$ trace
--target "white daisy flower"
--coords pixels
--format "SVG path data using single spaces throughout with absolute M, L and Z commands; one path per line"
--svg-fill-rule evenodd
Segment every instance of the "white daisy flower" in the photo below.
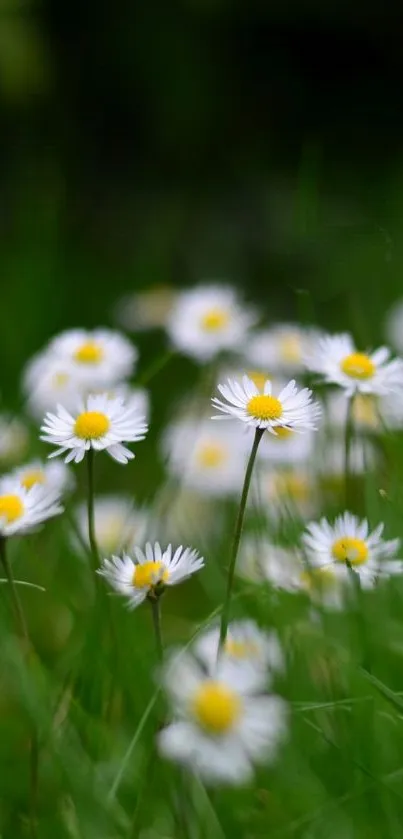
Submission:
M 16 417 L 4 413 L 0 417 L 0 464 L 9 464 L 21 460 L 27 450 L 29 442 L 29 433 L 27 427 L 23 421 Z
M 378 576 L 388 576 L 392 574 L 399 574 L 403 572 L 403 564 L 400 560 L 390 561 L 389 558 L 394 556 L 400 545 L 400 539 L 386 541 L 381 538 L 384 525 L 380 524 L 374 531 L 370 532 L 367 520 L 360 520 L 348 511 L 337 517 L 332 526 L 324 517 L 318 522 L 311 522 L 307 527 L 303 537 L 303 543 L 309 560 L 312 565 L 326 568 L 330 566 L 334 572 L 343 578 L 347 578 L 349 571 L 348 564 L 359 574 L 363 585 L 370 587 Z
M 37 483 L 29 489 L 22 486 L 19 480 L 12 476 L 5 476 L 0 482 L 0 536 L 7 537 L 28 531 L 50 518 L 63 512 L 63 507 L 59 505 L 60 494 L 53 489 Z
M 118 332 L 102 328 L 89 331 L 79 328 L 66 331 L 55 337 L 48 346 L 48 352 L 62 361 L 71 364 L 79 379 L 85 384 L 92 388 L 113 386 L 117 382 L 131 375 L 138 356 L 137 350 L 127 338 Z
M 215 672 L 207 674 L 191 654 L 182 651 L 168 662 L 163 675 L 164 685 L 172 704 L 177 719 L 160 732 L 158 740 L 160 752 L 166 757 L 187 766 L 208 782 L 215 783 L 241 784 L 250 780 L 253 774 L 253 764 L 273 760 L 279 745 L 285 734 L 287 722 L 287 706 L 280 697 L 256 694 L 256 679 L 252 669 L 241 664 L 229 667 L 226 658 L 219 659 Z
M 123 442 L 136 442 L 144 439 L 148 429 L 143 417 L 139 416 L 132 406 L 128 406 L 119 398 L 110 398 L 105 394 L 88 397 L 72 415 L 62 405 L 58 405 L 57 414 L 47 413 L 42 428 L 41 440 L 59 447 L 49 457 L 67 454 L 65 462 L 82 462 L 86 452 L 91 448 L 97 451 L 105 450 L 119 463 L 125 464 L 135 456 L 128 448 L 122 445 Z
M 219 384 L 218 389 L 226 402 L 214 397 L 212 401 L 213 405 L 222 414 L 233 417 L 255 428 L 265 429 L 274 434 L 281 427 L 303 431 L 316 428 L 316 422 L 320 416 L 321 410 L 319 404 L 312 401 L 312 392 L 306 388 L 298 390 L 294 380 L 290 381 L 280 392 L 278 396 L 273 396 L 271 380 L 267 380 L 262 393 L 250 378 L 244 375 L 241 384 L 235 380 L 228 379 L 228 384 Z M 213 419 L 225 419 L 226 416 L 215 415 Z
M 158 287 L 156 287 L 127 295 L 119 300 L 115 308 L 115 316 L 118 323 L 125 329 L 129 331 L 143 331 L 149 329 L 153 329 L 165 326 L 168 317 L 176 298 L 176 293 L 174 289 L 162 286 Z
M 308 431 L 304 434 L 300 434 L 292 429 L 284 426 L 276 428 L 276 434 L 264 435 L 261 442 L 258 455 L 260 459 L 272 463 L 291 464 L 293 465 L 307 463 L 313 457 L 316 436 L 314 431 Z
M 64 463 L 56 461 L 49 463 L 44 463 L 39 460 L 34 460 L 23 466 L 16 469 L 11 473 L 10 477 L 14 478 L 19 482 L 21 486 L 28 490 L 36 485 L 40 485 L 61 495 L 67 490 L 74 486 L 74 478 L 71 472 Z
M 254 317 L 238 298 L 235 290 L 229 286 L 213 285 L 204 285 L 178 294 L 168 319 L 167 331 L 172 343 L 177 349 L 201 362 L 208 361 L 220 352 L 227 350 L 241 350 L 247 331 L 254 321 Z
M 312 470 L 303 464 L 294 467 L 290 464 L 281 468 L 270 468 L 268 461 L 263 468 L 257 469 L 252 480 L 251 502 L 270 518 L 275 520 L 279 517 L 292 515 L 304 518 L 315 514 L 317 507 L 317 497 L 316 484 Z
M 306 364 L 309 369 L 322 375 L 327 382 L 336 384 L 344 388 L 347 396 L 358 392 L 364 393 L 385 394 L 403 389 L 403 363 L 401 359 L 389 360 L 390 352 L 385 346 L 372 353 L 361 352 L 356 349 L 350 334 L 345 333 L 323 337 L 318 341 L 314 350 L 306 359 Z
M 382 395 L 356 393 L 351 406 L 353 424 L 356 432 L 373 434 L 382 432 L 385 428 L 392 429 L 398 429 L 403 427 L 403 389 L 402 392 L 395 392 Z M 348 402 L 343 391 L 329 394 L 326 404 L 326 414 L 329 426 L 339 431 L 345 431 L 348 409 Z
M 172 424 L 165 434 L 163 441 L 163 449 L 167 455 L 169 471 L 184 485 L 206 495 L 221 496 L 238 494 L 244 480 L 247 439 L 236 429 L 229 430 L 214 426 L 210 420 L 185 419 Z
M 79 379 L 77 372 L 70 361 L 56 357 L 47 350 L 40 353 L 30 360 L 24 372 L 22 385 L 27 402 L 27 407 L 31 415 L 36 419 L 41 418 L 49 410 L 53 410 L 59 402 L 68 410 L 74 408 L 78 400 L 83 394 L 83 384 Z
M 229 623 L 226 640 L 220 654 L 228 659 L 229 665 L 243 663 L 247 666 L 251 666 L 256 671 L 257 686 L 265 687 L 274 672 L 284 670 L 284 657 L 281 645 L 276 633 L 261 630 L 252 619 Z M 194 644 L 194 653 L 207 668 L 210 673 L 216 669 L 220 632 L 219 625 L 208 630 L 198 637 Z
M 398 352 L 403 352 L 403 300 L 400 299 L 392 306 L 387 315 L 386 322 L 386 334 L 388 339 Z
M 173 552 L 171 544 L 163 551 L 157 541 L 154 545 L 147 543 L 144 552 L 139 547 L 134 547 L 134 559 L 124 553 L 122 558 L 113 555 L 111 559 L 104 559 L 102 566 L 98 571 L 118 593 L 129 598 L 129 608 L 135 608 L 162 586 L 169 586 L 181 583 L 204 566 L 204 559 L 193 549 L 180 546 Z
M 304 370 L 304 358 L 315 345 L 320 334 L 318 330 L 303 328 L 296 324 L 284 323 L 279 323 L 267 329 L 256 332 L 249 341 L 247 349 L 247 357 L 250 363 L 271 372 L 281 372 L 285 374 L 295 374 Z
M 104 554 L 111 554 L 118 553 L 124 550 L 131 550 L 135 543 L 141 543 L 145 539 L 149 524 L 149 513 L 143 509 L 137 509 L 130 498 L 123 496 L 96 496 L 94 502 L 94 526 L 96 542 L 100 552 Z M 78 531 L 83 542 L 88 544 L 88 514 L 86 504 L 80 504 L 75 511 L 75 519 Z

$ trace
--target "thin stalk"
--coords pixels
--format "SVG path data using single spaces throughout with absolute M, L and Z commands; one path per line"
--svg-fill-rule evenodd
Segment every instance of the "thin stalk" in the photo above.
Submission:
M 344 468 L 345 480 L 345 508 L 348 510 L 350 506 L 351 498 L 351 449 L 353 438 L 354 429 L 353 418 L 354 400 L 355 398 L 353 394 L 348 400 L 347 413 L 345 431 L 345 448 L 344 452 L 345 458 Z
M 11 597 L 18 625 L 19 632 L 28 647 L 29 643 L 29 637 L 24 612 L 22 606 L 14 580 L 9 562 L 8 560 L 6 546 L 6 540 L 4 537 L 0 537 L 0 558 L 10 590 Z
M 175 355 L 175 351 L 170 350 L 169 351 L 153 360 L 149 366 L 137 380 L 137 384 L 143 386 L 148 385 L 151 380 L 160 372 L 163 370 Z
M 238 513 L 236 521 L 228 572 L 226 592 L 222 610 L 220 630 L 219 648 L 220 650 L 225 642 L 227 633 L 231 600 L 234 578 L 236 564 L 242 532 L 247 500 L 254 466 L 259 445 L 264 433 L 264 429 L 256 428 L 254 439 L 246 470 L 245 476 Z
M 94 502 L 94 450 L 90 448 L 87 454 L 87 474 L 88 482 L 87 493 L 88 491 L 87 500 L 88 532 L 88 537 L 93 565 L 95 572 L 99 567 L 99 554 L 96 540 L 95 531 Z M 98 575 L 96 575 L 96 579 L 98 579 Z
M 155 636 L 157 657 L 159 662 L 162 662 L 163 658 L 163 647 L 161 623 L 160 596 L 153 596 L 149 598 L 151 609 L 154 631 Z
M 354 592 L 356 619 L 357 619 L 357 625 L 362 651 L 362 668 L 371 674 L 370 650 L 368 640 L 367 630 L 365 617 L 362 606 L 363 605 L 362 590 L 360 577 L 358 572 L 352 567 L 351 562 L 347 561 L 346 563 Z

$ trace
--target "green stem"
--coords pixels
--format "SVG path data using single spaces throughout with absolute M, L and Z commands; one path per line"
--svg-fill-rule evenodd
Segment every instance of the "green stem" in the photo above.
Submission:
M 359 574 L 353 567 L 350 561 L 346 560 L 348 572 L 354 593 L 354 605 L 356 617 L 358 634 L 361 643 L 362 661 L 362 668 L 371 674 L 370 649 L 368 640 L 365 616 L 363 610 L 363 603 L 361 582 Z
M 264 433 L 264 429 L 256 428 L 255 435 L 247 466 L 241 497 L 235 528 L 228 572 L 226 593 L 223 605 L 220 629 L 219 649 L 221 649 L 224 643 L 226 638 L 229 620 L 229 614 L 233 585 L 236 563 L 242 532 L 246 506 L 250 485 L 253 470 L 260 441 Z
M 163 659 L 163 647 L 161 623 L 160 596 L 151 596 L 148 598 L 150 603 L 153 623 L 156 645 L 157 656 L 160 663 Z
M 14 580 L 9 562 L 8 560 L 6 548 L 6 540 L 4 537 L 0 537 L 0 558 L 10 589 L 11 598 L 16 616 L 20 634 L 28 646 L 30 642 L 24 612 L 22 606 Z
M 175 355 L 175 351 L 170 350 L 164 354 L 153 361 L 146 369 L 143 373 L 138 379 L 136 383 L 141 386 L 148 385 L 149 383 L 157 374 L 163 370 Z
M 354 428 L 353 421 L 354 397 L 354 393 L 348 400 L 345 434 L 345 461 L 344 465 L 345 481 L 345 508 L 348 510 L 350 506 L 351 498 L 351 447 L 353 439 Z
M 99 567 L 99 554 L 96 540 L 95 531 L 94 502 L 94 450 L 90 448 L 87 454 L 88 493 L 87 502 L 88 528 L 88 537 L 93 565 L 95 572 Z M 98 575 L 96 575 L 96 579 L 98 579 Z

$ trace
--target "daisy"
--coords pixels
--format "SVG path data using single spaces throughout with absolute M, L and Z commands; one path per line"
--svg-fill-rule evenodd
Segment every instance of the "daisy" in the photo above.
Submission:
M 268 462 L 294 465 L 306 463 L 312 458 L 314 452 L 315 438 L 316 436 L 314 431 L 308 431 L 304 434 L 300 434 L 292 429 L 284 426 L 276 428 L 276 434 L 265 435 L 260 445 L 259 454 L 259 458 Z
M 311 564 L 320 568 L 329 566 L 340 576 L 346 578 L 350 572 L 349 565 L 359 574 L 362 583 L 370 587 L 378 576 L 386 576 L 403 573 L 403 562 L 389 559 L 394 556 L 400 545 L 400 539 L 386 541 L 381 538 L 384 525 L 380 524 L 374 531 L 370 532 L 367 520 L 360 520 L 349 512 L 337 517 L 332 526 L 324 517 L 317 523 L 313 522 L 308 525 L 303 536 L 303 544 Z
M 253 314 L 242 304 L 233 288 L 223 285 L 205 285 L 178 294 L 167 323 L 167 331 L 172 343 L 177 349 L 201 362 L 207 361 L 224 350 L 240 350 L 249 328 L 254 320 Z
M 183 419 L 172 425 L 165 434 L 163 441 L 163 448 L 168 457 L 168 467 L 170 472 L 185 485 L 207 496 L 226 496 L 236 494 L 240 491 L 244 479 L 247 441 L 236 429 L 227 430 L 213 425 L 210 420 Z
M 118 323 L 125 329 L 129 331 L 140 331 L 164 327 L 175 300 L 176 296 L 176 292 L 167 286 L 155 286 L 157 287 L 127 295 L 119 300 L 115 308 L 115 316 Z
M 56 357 L 51 352 L 47 351 L 40 353 L 30 360 L 24 372 L 22 386 L 26 397 L 28 410 L 35 419 L 40 419 L 49 410 L 53 410 L 59 402 L 68 410 L 74 408 L 80 396 L 84 396 L 84 389 L 83 384 L 79 378 L 76 370 L 70 361 Z
M 19 480 L 12 476 L 5 476 L 0 482 L 0 536 L 7 537 L 28 531 L 50 518 L 63 512 L 63 508 L 59 504 L 59 492 L 38 483 L 28 489 L 22 486 Z
M 204 559 L 193 549 L 180 546 L 173 553 L 171 544 L 163 551 L 157 541 L 154 545 L 147 543 L 144 552 L 139 547 L 134 547 L 134 559 L 124 553 L 122 558 L 113 555 L 111 559 L 105 559 L 99 572 L 118 593 L 129 598 L 129 608 L 134 609 L 148 597 L 158 595 L 165 586 L 175 585 L 184 581 L 204 566 Z
M 284 669 L 284 657 L 278 637 L 274 632 L 269 633 L 260 629 L 253 620 L 243 620 L 237 622 L 233 622 L 229 625 L 226 640 L 220 655 L 225 656 L 230 664 L 244 663 L 255 668 L 257 680 L 261 682 L 262 687 L 266 685 L 273 672 Z M 194 650 L 195 654 L 207 668 L 209 672 L 215 671 L 219 644 L 220 631 L 218 626 L 205 631 L 194 643 Z
M 72 366 L 79 380 L 90 387 L 95 388 L 99 387 L 106 388 L 127 377 L 132 373 L 138 354 L 136 349 L 127 338 L 118 332 L 101 328 L 90 331 L 78 328 L 66 331 L 55 337 L 48 346 L 48 352 L 58 359 Z
M 242 379 L 242 385 L 235 380 L 228 379 L 227 384 L 219 384 L 217 388 L 226 401 L 215 398 L 211 399 L 214 407 L 223 414 L 233 417 L 255 428 L 265 429 L 275 435 L 278 428 L 295 429 L 299 431 L 316 428 L 316 424 L 321 412 L 320 406 L 312 400 L 312 392 L 306 388 L 298 390 L 294 380 L 290 381 L 280 392 L 278 396 L 272 395 L 272 383 L 267 379 L 262 393 L 250 378 L 245 375 Z M 215 415 L 213 419 L 225 419 L 226 416 Z
M 44 463 L 38 459 L 14 470 L 11 474 L 11 477 L 15 478 L 21 486 L 29 490 L 36 485 L 40 485 L 61 495 L 64 492 L 74 486 L 74 479 L 71 472 L 65 464 L 61 462 Z
M 282 516 L 297 515 L 303 518 L 314 515 L 317 507 L 316 486 L 312 470 L 304 464 L 295 467 L 288 465 L 283 468 L 270 468 L 268 463 L 256 473 L 253 481 L 252 498 L 255 505 L 271 519 L 276 519 Z
M 271 372 L 281 372 L 285 374 L 295 374 L 304 370 L 304 358 L 317 341 L 320 333 L 316 330 L 302 328 L 296 324 L 280 323 L 268 329 L 256 332 L 250 339 L 247 350 L 247 356 L 250 363 L 259 367 L 263 367 Z
M 95 538 L 100 552 L 107 554 L 117 553 L 126 550 L 131 550 L 134 545 L 144 540 L 149 523 L 149 514 L 144 510 L 135 508 L 131 499 L 126 496 L 99 496 L 94 499 L 94 520 Z M 86 504 L 80 504 L 76 509 L 74 515 L 78 531 L 83 542 L 88 543 L 88 513 Z
M 398 429 L 403 427 L 403 391 L 381 395 L 356 393 L 351 407 L 352 419 L 356 432 L 373 434 L 382 432 L 385 428 L 392 429 Z M 329 425 L 339 430 L 344 430 L 346 425 L 348 409 L 348 403 L 343 392 L 337 392 L 329 395 L 326 405 L 326 411 Z
M 345 333 L 321 338 L 312 352 L 306 359 L 306 363 L 309 369 L 322 375 L 327 382 L 336 384 L 344 388 L 347 396 L 351 396 L 358 392 L 362 393 L 385 394 L 403 389 L 403 363 L 401 359 L 389 360 L 390 352 L 385 346 L 372 353 L 357 351 L 350 335 Z
M 72 415 L 62 405 L 58 405 L 56 414 L 47 412 L 41 431 L 44 432 L 40 439 L 58 447 L 49 457 L 67 454 L 65 461 L 78 463 L 82 461 L 87 451 L 91 448 L 97 451 L 105 450 L 119 463 L 125 464 L 135 456 L 128 448 L 122 445 L 123 442 L 135 442 L 144 439 L 148 429 L 143 417 L 139 416 L 133 407 L 127 406 L 121 398 L 110 398 L 105 394 L 88 397 Z
M 0 463 L 14 463 L 23 457 L 28 447 L 29 439 L 29 433 L 27 427 L 21 419 L 3 413 L 0 417 Z
M 219 658 L 215 671 L 207 674 L 194 656 L 186 652 L 181 652 L 170 659 L 163 673 L 164 686 L 171 701 L 176 719 L 159 734 L 158 742 L 161 755 L 187 766 L 207 782 L 216 783 L 241 784 L 250 780 L 253 774 L 253 764 L 273 760 L 278 747 L 285 734 L 287 718 L 287 706 L 280 697 L 260 694 L 260 688 L 256 689 L 256 677 L 253 669 L 240 664 L 229 666 L 226 657 Z

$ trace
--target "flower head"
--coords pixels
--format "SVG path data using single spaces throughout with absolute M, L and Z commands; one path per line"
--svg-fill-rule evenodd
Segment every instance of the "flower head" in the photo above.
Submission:
M 65 464 L 61 462 L 44 463 L 39 460 L 34 460 L 16 469 L 11 473 L 10 477 L 14 478 L 19 482 L 21 486 L 28 490 L 36 485 L 40 485 L 61 495 L 67 490 L 74 486 L 74 479 L 71 472 Z
M 253 669 L 256 675 L 256 688 L 267 686 L 268 681 L 274 673 L 283 669 L 284 665 L 284 655 L 277 635 L 273 632 L 269 633 L 261 629 L 251 620 L 243 620 L 230 623 L 225 643 L 219 655 L 228 662 L 228 667 L 237 666 L 241 663 Z M 194 644 L 194 652 L 197 657 L 207 668 L 210 673 L 215 672 L 219 643 L 219 626 L 210 629 L 199 636 Z
M 28 447 L 29 439 L 29 435 L 27 427 L 24 422 L 17 417 L 5 414 L 0 416 L 0 463 L 7 464 L 18 462 L 24 455 Z
M 182 652 L 170 658 L 163 675 L 164 685 L 172 704 L 176 719 L 159 734 L 159 749 L 164 756 L 186 765 L 210 783 L 242 784 L 252 777 L 254 763 L 274 759 L 279 744 L 286 730 L 287 710 L 286 704 L 278 696 L 261 695 L 261 683 L 257 683 L 254 668 L 233 662 L 228 667 L 228 659 L 220 657 L 214 670 L 207 673 L 191 653 Z
M 48 351 L 54 358 L 71 365 L 78 379 L 91 388 L 101 387 L 106 388 L 115 384 L 131 374 L 138 355 L 137 351 L 128 339 L 118 332 L 102 328 L 91 331 L 80 329 L 68 330 L 55 337 L 48 346 Z
M 97 451 L 105 450 L 117 461 L 124 464 L 134 457 L 133 453 L 121 443 L 143 440 L 147 432 L 147 427 L 143 417 L 139 416 L 135 407 L 125 404 L 121 398 L 109 398 L 107 393 L 88 397 L 72 415 L 62 405 L 58 405 L 57 414 L 47 413 L 41 431 L 43 432 L 41 439 L 58 447 L 49 457 L 67 454 L 65 463 L 73 461 L 77 463 L 82 461 L 87 451 L 91 448 Z
M 238 299 L 235 290 L 228 286 L 216 285 L 205 285 L 178 294 L 168 319 L 167 330 L 173 345 L 186 354 L 201 362 L 207 361 L 223 350 L 239 350 L 247 332 L 254 319 L 250 311 L 246 309 Z
M 144 540 L 149 522 L 149 515 L 146 510 L 135 508 L 131 499 L 124 496 L 113 495 L 109 496 L 96 496 L 94 502 L 94 526 L 96 542 L 100 552 L 107 554 L 119 553 L 124 550 L 131 550 L 134 545 Z M 83 542 L 88 543 L 88 516 L 86 504 L 82 504 L 75 510 L 75 517 L 79 534 Z
M 294 375 L 303 370 L 304 366 L 304 358 L 318 339 L 319 334 L 317 330 L 302 328 L 296 324 L 280 323 L 267 329 L 256 332 L 251 338 L 247 350 L 247 356 L 251 364 L 259 368 L 264 367 L 267 371 Z
M 170 427 L 164 437 L 163 446 L 168 456 L 168 468 L 184 485 L 208 496 L 227 496 L 240 492 L 245 470 L 245 438 L 239 434 L 238 429 L 225 430 L 212 424 L 211 421 L 198 421 L 192 418 L 179 421 Z
M 176 294 L 175 290 L 166 286 L 155 286 L 154 288 L 137 292 L 126 296 L 119 300 L 115 308 L 116 321 L 125 329 L 129 331 L 141 331 L 165 326 L 170 311 L 175 300 Z
M 395 555 L 400 543 L 399 539 L 387 541 L 381 539 L 384 525 L 380 524 L 374 531 L 370 532 L 367 520 L 360 520 L 349 512 L 343 514 L 337 517 L 333 525 L 323 518 L 317 523 L 313 522 L 308 525 L 303 536 L 303 543 L 311 564 L 318 567 L 331 567 L 334 573 L 346 578 L 349 573 L 349 567 L 353 568 L 359 575 L 363 584 L 371 586 L 377 576 L 386 576 L 403 572 L 403 562 L 388 559 Z
M 38 483 L 29 488 L 25 488 L 15 476 L 6 476 L 0 480 L 0 535 L 6 537 L 22 533 L 31 529 L 63 511 L 59 503 L 60 493 L 54 489 Z
M 344 388 L 347 395 L 351 395 L 357 392 L 365 393 L 382 394 L 403 390 L 403 363 L 401 359 L 389 360 L 390 352 L 386 347 L 382 347 L 373 353 L 357 351 L 350 334 L 344 333 L 320 338 L 313 351 L 306 359 L 306 363 L 309 369 L 322 375 L 327 382 L 336 384 Z
M 298 390 L 294 379 L 285 386 L 276 397 L 272 392 L 272 385 L 270 380 L 266 381 L 262 392 L 251 379 L 244 375 L 241 384 L 235 380 L 228 379 L 227 384 L 217 386 L 225 401 L 214 397 L 212 401 L 215 408 L 222 414 L 231 416 L 255 428 L 265 429 L 274 434 L 281 428 L 303 431 L 316 428 L 316 422 L 320 415 L 320 406 L 312 400 L 312 392 L 306 388 Z M 216 414 L 212 419 L 223 419 L 227 417 Z
M 163 551 L 158 542 L 153 545 L 147 542 L 144 552 L 138 547 L 134 547 L 134 559 L 124 553 L 122 558 L 113 555 L 111 559 L 105 559 L 99 572 L 118 593 L 129 598 L 129 608 L 135 608 L 139 605 L 150 595 L 154 594 L 163 586 L 171 586 L 182 582 L 204 566 L 204 560 L 194 549 L 179 547 L 173 552 L 171 544 Z

